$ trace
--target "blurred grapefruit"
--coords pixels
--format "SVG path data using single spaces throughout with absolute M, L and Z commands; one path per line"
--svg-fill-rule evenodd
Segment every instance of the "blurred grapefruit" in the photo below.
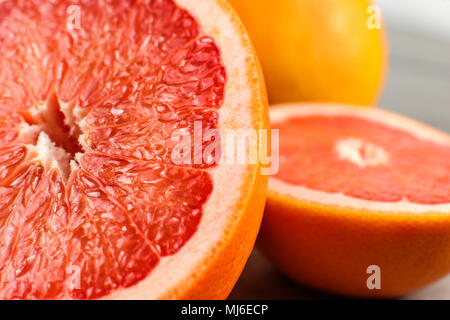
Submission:
M 260 236 L 260 243 L 266 254 L 284 273 L 303 284 L 335 293 L 356 296 L 396 297 L 405 294 L 429 284 L 450 272 L 450 136 L 420 123 L 386 111 L 338 105 L 304 104 L 278 106 L 271 111 L 273 129 L 280 129 L 280 172 L 269 179 L 269 196 Z
M 380 95 L 384 81 L 387 68 L 387 47 L 384 27 L 380 18 L 378 7 L 372 7 L 374 3 L 368 0 L 287 0 L 283 1 L 261 0 L 229 0 L 243 20 L 254 43 L 265 73 L 270 103 L 277 103 L 299 101 L 320 101 L 341 102 L 364 105 L 372 105 Z

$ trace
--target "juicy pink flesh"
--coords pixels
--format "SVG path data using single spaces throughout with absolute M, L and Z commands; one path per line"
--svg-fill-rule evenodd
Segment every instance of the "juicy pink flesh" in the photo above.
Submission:
M 194 121 L 201 121 L 203 130 L 217 128 L 218 110 L 223 102 L 226 77 L 219 50 L 212 39 L 202 34 L 195 19 L 171 0 L 82 0 L 76 2 L 80 13 L 79 28 L 68 28 L 67 21 L 74 22 L 73 1 L 6 0 L 0 3 L 0 298 L 39 299 L 75 298 L 87 299 L 102 297 L 117 289 L 133 286 L 149 274 L 162 257 L 175 254 L 196 231 L 201 220 L 203 207 L 214 187 L 206 164 L 175 166 L 169 158 L 174 145 L 170 138 L 174 130 L 183 129 L 193 132 Z M 39 131 L 25 139 L 20 131 L 24 124 L 37 126 L 70 155 L 83 152 L 77 159 L 79 168 L 73 168 L 68 177 L 40 162 L 28 145 L 37 143 Z M 59 108 L 63 104 L 72 112 L 73 124 Z M 49 108 L 37 116 L 34 110 L 45 101 Z M 83 133 L 87 145 L 80 146 L 77 138 Z
M 276 177 L 291 184 L 304 186 L 311 189 L 332 193 L 340 193 L 352 197 L 367 200 L 386 202 L 406 201 L 425 205 L 450 203 L 450 146 L 418 138 L 407 132 L 375 122 L 355 117 L 341 116 L 313 116 L 293 118 L 273 125 L 273 128 L 280 130 L 280 170 Z M 343 146 L 348 149 L 339 150 Z

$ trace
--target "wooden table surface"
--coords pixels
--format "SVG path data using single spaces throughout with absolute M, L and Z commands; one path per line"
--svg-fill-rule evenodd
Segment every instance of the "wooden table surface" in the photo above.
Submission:
M 396 27 L 394 23 L 387 22 L 389 32 L 390 54 L 390 71 L 387 84 L 380 106 L 401 113 L 428 123 L 450 133 L 450 41 L 435 40 L 432 35 L 412 33 Z M 292 282 L 278 272 L 274 268 L 257 249 L 255 249 L 241 277 L 229 298 L 232 299 L 326 299 L 335 297 L 303 287 Z M 428 287 L 407 296 L 402 299 L 450 299 L 450 275 L 440 281 Z

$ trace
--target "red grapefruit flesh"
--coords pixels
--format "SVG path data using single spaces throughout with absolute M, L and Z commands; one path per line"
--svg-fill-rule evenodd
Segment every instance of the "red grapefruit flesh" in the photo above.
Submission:
M 256 175 L 259 165 L 240 166 L 231 184 L 233 196 L 219 200 L 222 190 L 220 178 L 231 169 L 203 162 L 190 165 L 176 165 L 170 160 L 175 146 L 170 136 L 178 130 L 193 133 L 195 123 L 201 123 L 203 132 L 224 126 L 263 128 L 267 126 L 264 116 L 265 104 L 254 54 L 240 23 L 228 6 L 220 1 L 162 0 L 132 1 L 6 1 L 0 2 L 0 297 L 5 299 L 110 298 L 139 298 L 226 297 L 244 264 L 256 235 L 263 204 L 264 179 Z M 202 291 L 205 280 L 214 281 L 214 263 L 229 264 L 230 247 L 242 239 L 248 243 L 242 250 L 237 249 L 235 258 L 243 261 L 235 266 L 225 281 Z M 252 213 L 253 232 L 246 236 L 242 235 L 240 224 Z M 203 243 L 202 250 L 183 249 L 190 240 L 195 245 Z M 228 49 L 219 49 L 231 35 Z M 242 109 L 235 114 L 242 120 L 235 120 L 233 112 L 238 106 Z M 216 21 L 204 17 L 208 9 Z M 223 223 L 211 230 L 214 219 Z M 226 207 L 232 211 L 219 219 Z M 219 31 L 219 27 L 230 27 L 228 32 Z M 208 203 L 220 206 L 214 212 Z
M 292 117 L 283 122 L 275 124 L 275 129 L 280 128 L 280 153 L 283 157 L 283 162 L 276 177 L 286 182 L 329 193 L 338 192 L 350 197 L 374 201 L 393 202 L 405 200 L 419 204 L 444 204 L 450 202 L 450 146 L 423 139 L 403 130 L 391 127 L 382 123 L 347 115 L 334 116 L 324 115 L 312 115 L 307 117 Z
M 269 194 L 260 235 L 260 244 L 267 256 L 288 276 L 304 284 L 334 293 L 356 296 L 394 297 L 402 295 L 422 287 L 450 273 L 450 139 L 449 135 L 407 118 L 379 109 L 369 109 L 337 104 L 288 104 L 274 107 L 271 111 L 272 127 L 280 132 L 280 171 L 269 179 Z M 374 278 L 372 266 L 380 267 Z

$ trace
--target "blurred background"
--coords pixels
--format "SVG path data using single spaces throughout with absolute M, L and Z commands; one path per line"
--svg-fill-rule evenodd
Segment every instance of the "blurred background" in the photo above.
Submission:
M 378 0 L 383 12 L 388 34 L 390 55 L 390 62 L 388 78 L 379 106 L 383 108 L 392 110 L 422 121 L 450 133 L 450 0 Z M 301 287 L 277 272 L 265 258 L 255 249 L 239 281 L 229 299 L 300 299 L 333 298 L 332 296 Z M 403 298 L 407 299 L 450 299 L 450 276 L 441 281 Z
M 378 0 L 383 12 L 388 32 L 390 55 L 390 67 L 387 82 L 383 96 L 380 102 L 381 107 L 397 111 L 401 113 L 423 121 L 450 133 L 450 0 Z

